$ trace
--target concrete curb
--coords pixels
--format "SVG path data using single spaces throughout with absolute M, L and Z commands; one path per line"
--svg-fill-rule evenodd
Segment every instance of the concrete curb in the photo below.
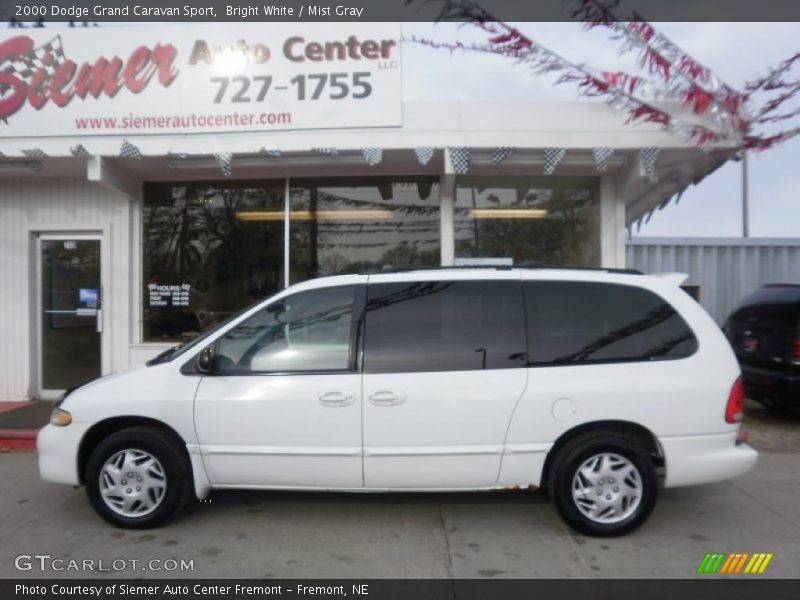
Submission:
M 0 452 L 5 451 L 20 451 L 31 452 L 36 450 L 36 439 L 39 429 L 18 430 L 16 429 L 0 429 Z

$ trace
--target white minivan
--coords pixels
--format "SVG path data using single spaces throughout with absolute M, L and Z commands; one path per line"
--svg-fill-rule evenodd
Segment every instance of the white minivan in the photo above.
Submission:
M 60 401 L 38 439 L 40 475 L 46 480 L 85 486 L 92 506 L 103 518 L 120 527 L 152 527 L 172 517 L 193 495 L 202 500 L 211 490 L 233 488 L 359 491 L 448 491 L 546 487 L 558 512 L 575 530 L 592 535 L 618 535 L 638 527 L 652 511 L 660 485 L 671 487 L 718 481 L 741 475 L 753 467 L 758 455 L 740 436 L 743 396 L 739 367 L 725 336 L 707 313 L 679 287 L 682 275 L 645 276 L 623 270 L 489 268 L 408 270 L 328 277 L 293 285 L 189 343 L 167 351 L 141 368 L 112 374 L 73 390 Z

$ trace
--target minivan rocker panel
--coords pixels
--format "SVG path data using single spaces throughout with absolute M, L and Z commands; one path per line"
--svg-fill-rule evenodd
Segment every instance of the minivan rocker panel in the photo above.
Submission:
M 757 452 L 738 440 L 741 414 L 739 367 L 726 338 L 708 314 L 678 286 L 676 278 L 586 270 L 532 269 L 441 269 L 321 278 L 289 287 L 198 340 L 152 361 L 150 366 L 108 375 L 67 394 L 38 438 L 40 474 L 46 480 L 86 487 L 91 503 L 101 516 L 117 526 L 150 527 L 169 519 L 192 495 L 202 500 L 213 488 L 244 488 L 363 491 L 478 490 L 546 487 L 562 517 L 575 529 L 593 535 L 618 535 L 639 526 L 652 510 L 659 488 L 719 481 L 739 476 L 755 466 Z

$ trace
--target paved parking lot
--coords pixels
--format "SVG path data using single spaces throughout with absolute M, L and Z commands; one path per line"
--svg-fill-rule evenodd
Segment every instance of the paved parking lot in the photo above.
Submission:
M 151 531 L 123 531 L 108 526 L 93 514 L 82 491 L 39 481 L 34 454 L 0 454 L 0 577 L 86 577 L 80 572 L 17 572 L 13 561 L 18 554 L 43 554 L 66 559 L 140 559 L 136 570 L 128 570 L 121 575 L 148 576 L 287 578 L 336 577 L 366 578 L 621 577 L 690 578 L 706 552 L 772 552 L 776 554 L 763 577 L 800 577 L 800 455 L 793 444 L 800 435 L 799 425 L 763 414 L 755 422 L 754 443 L 760 438 L 775 451 L 763 452 L 756 470 L 733 482 L 663 491 L 653 516 L 641 530 L 621 539 L 594 539 L 576 535 L 565 527 L 540 492 L 511 492 L 456 494 L 363 495 L 255 492 L 215 492 L 208 503 L 198 503 L 172 525 Z M 151 559 L 193 560 L 194 570 L 181 573 L 142 571 L 140 566 Z

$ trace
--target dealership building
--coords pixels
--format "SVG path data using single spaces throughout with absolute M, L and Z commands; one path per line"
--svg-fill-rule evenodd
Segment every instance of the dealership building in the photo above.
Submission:
M 0 33 L 0 354 L 0 401 L 51 398 L 82 381 L 140 363 L 286 286 L 317 276 L 398 266 L 480 264 L 624 267 L 626 229 L 669 201 L 674 194 L 730 157 L 733 149 L 722 146 L 703 149 L 654 125 L 633 125 L 602 103 L 517 103 L 404 102 L 399 24 L 264 24 L 91 30 L 7 30 Z

